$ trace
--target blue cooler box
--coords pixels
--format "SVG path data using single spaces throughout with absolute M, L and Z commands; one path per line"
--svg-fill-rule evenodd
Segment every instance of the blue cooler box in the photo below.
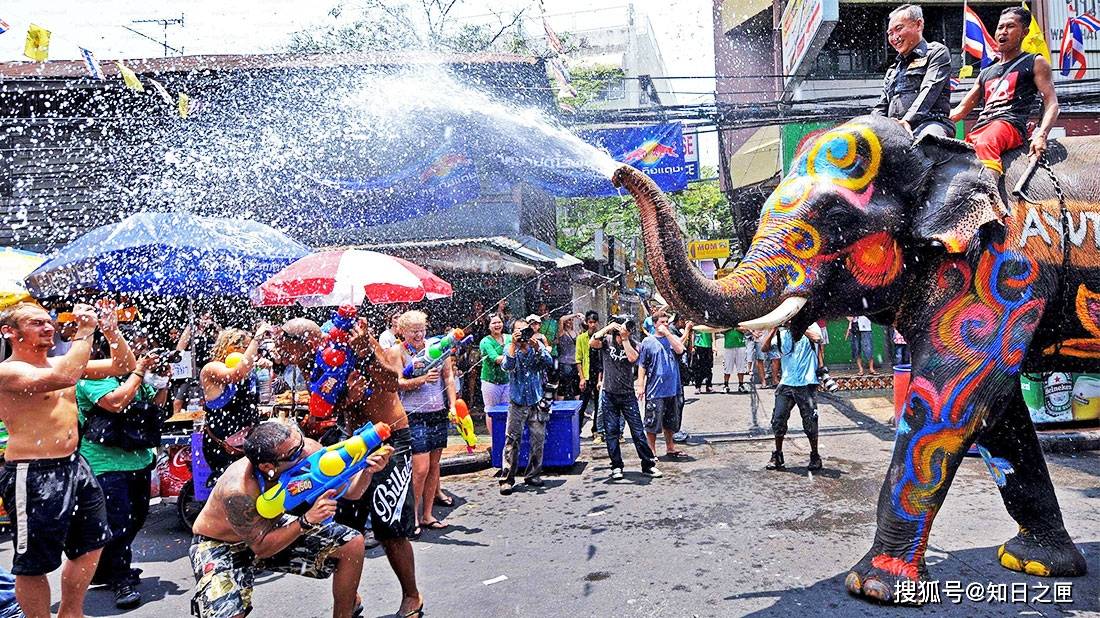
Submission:
M 578 400 L 554 401 L 545 439 L 543 462 L 543 467 L 571 467 L 580 455 L 580 438 L 577 417 L 582 403 Z M 493 423 L 491 457 L 492 465 L 498 468 L 502 466 L 508 407 L 506 404 L 492 407 L 487 411 Z M 529 432 L 525 426 L 521 440 L 516 471 L 521 474 L 528 464 L 529 452 Z

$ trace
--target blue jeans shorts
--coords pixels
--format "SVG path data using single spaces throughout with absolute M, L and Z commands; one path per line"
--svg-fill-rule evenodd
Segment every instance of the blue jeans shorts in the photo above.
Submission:
M 412 438 L 412 450 L 413 454 L 427 453 L 447 446 L 449 427 L 448 411 L 444 410 L 430 412 L 419 412 L 408 414 L 409 426 Z

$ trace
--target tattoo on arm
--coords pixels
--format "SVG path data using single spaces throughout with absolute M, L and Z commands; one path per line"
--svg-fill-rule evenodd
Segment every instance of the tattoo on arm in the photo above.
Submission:
M 261 542 L 268 533 L 275 528 L 274 522 L 260 516 L 256 509 L 255 499 L 244 494 L 238 493 L 228 496 L 225 500 L 225 508 L 228 519 L 234 531 L 249 545 L 255 545 Z

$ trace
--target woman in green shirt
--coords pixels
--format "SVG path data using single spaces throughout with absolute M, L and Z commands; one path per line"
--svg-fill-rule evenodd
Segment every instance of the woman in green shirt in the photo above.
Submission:
M 96 443 L 89 440 L 81 440 L 80 451 L 88 462 L 103 491 L 112 538 L 103 550 L 92 583 L 106 584 L 114 591 L 116 606 L 121 609 L 131 609 L 141 604 L 141 597 L 137 589 L 138 577 L 131 569 L 133 540 L 144 524 L 149 510 L 151 472 L 155 459 L 154 448 L 131 450 Z M 146 354 L 139 358 L 135 371 L 124 378 L 82 379 L 76 385 L 76 396 L 81 426 L 92 409 L 98 408 L 97 413 L 123 413 L 133 401 L 147 401 L 163 407 L 167 402 L 168 375 L 154 376 L 150 370 L 157 364 L 157 357 Z M 92 358 L 110 358 L 109 346 L 97 345 L 92 354 Z M 151 386 L 149 382 L 157 383 L 158 389 Z
M 491 418 L 487 412 L 494 406 L 509 403 L 508 373 L 501 368 L 504 357 L 504 349 L 510 339 L 503 334 L 504 323 L 500 315 L 493 315 L 489 322 L 489 333 L 479 342 L 479 350 L 482 357 L 480 374 L 481 382 L 481 389 L 486 415 L 486 423 L 490 436 L 492 435 Z

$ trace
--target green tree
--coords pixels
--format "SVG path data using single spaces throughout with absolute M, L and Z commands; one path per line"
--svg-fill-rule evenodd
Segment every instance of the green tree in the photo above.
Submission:
M 581 257 L 592 257 L 592 242 L 596 231 L 602 229 L 607 233 L 629 242 L 640 237 L 641 228 L 638 210 L 630 197 L 560 199 L 558 203 L 558 217 L 557 244 L 562 250 Z M 690 183 L 686 189 L 669 195 L 677 207 L 677 221 L 687 239 L 711 239 L 734 238 L 734 228 L 731 212 L 716 180 Z M 716 176 L 714 168 L 702 168 L 701 175 L 705 178 Z
M 524 40 L 520 25 L 526 9 L 510 12 L 489 11 L 496 23 L 458 24 L 454 15 L 466 0 L 359 0 L 353 3 L 340 3 L 328 12 L 326 22 L 292 34 L 287 51 L 294 53 L 319 53 L 412 50 L 423 50 L 456 52 L 517 51 L 519 40 Z

